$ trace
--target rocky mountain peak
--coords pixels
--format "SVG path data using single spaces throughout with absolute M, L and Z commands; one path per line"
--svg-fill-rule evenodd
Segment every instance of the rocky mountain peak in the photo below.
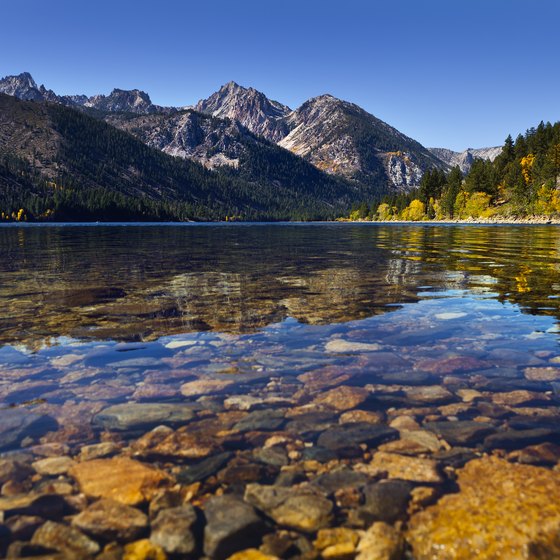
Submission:
M 87 107 L 93 107 L 97 109 L 112 112 L 129 112 L 141 114 L 146 113 L 156 112 L 157 108 L 153 105 L 149 96 L 146 92 L 137 89 L 129 90 L 125 90 L 116 88 L 108 95 L 97 95 L 90 98 L 83 104 Z
M 461 152 L 454 151 L 446 148 L 429 148 L 430 151 L 450 168 L 458 166 L 464 174 L 468 173 L 475 159 L 479 158 L 493 161 L 502 152 L 502 147 L 497 147 L 481 148 L 477 149 L 469 148 Z
M 199 101 L 195 107 L 197 111 L 217 117 L 235 119 L 252 132 L 275 142 L 284 137 L 289 132 L 283 119 L 290 112 L 290 108 L 278 102 L 268 99 L 264 94 L 253 88 L 246 88 L 230 80 L 207 99 Z
M 0 80 L 0 92 L 26 100 L 40 100 L 42 97 L 38 87 L 31 74 L 27 72 L 24 72 L 18 75 L 6 76 Z

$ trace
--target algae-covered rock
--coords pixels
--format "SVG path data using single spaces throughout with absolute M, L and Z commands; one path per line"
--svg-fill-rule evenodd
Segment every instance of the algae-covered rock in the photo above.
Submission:
M 408 540 L 412 546 L 415 560 L 469 560 L 473 558 L 484 560 L 506 558 L 510 560 L 542 560 L 560 557 L 560 473 L 534 466 L 513 464 L 494 456 L 471 461 L 458 472 L 459 493 L 445 496 L 435 505 L 413 516 L 409 522 Z

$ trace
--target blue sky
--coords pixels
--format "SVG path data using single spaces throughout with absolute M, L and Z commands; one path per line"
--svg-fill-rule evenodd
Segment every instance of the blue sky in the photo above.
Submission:
M 0 0 L 0 76 L 29 71 L 37 81 L 59 93 L 107 93 L 114 87 L 144 89 L 158 105 L 187 105 L 207 96 L 229 80 L 255 88 L 294 108 L 310 97 L 324 93 L 350 100 L 427 146 L 439 146 L 460 149 L 502 144 L 508 133 L 516 134 L 542 121 L 560 121 L 560 42 L 558 38 L 559 0 L 335 0 L 284 0 L 144 1 L 121 0 L 86 2 L 59 0 Z

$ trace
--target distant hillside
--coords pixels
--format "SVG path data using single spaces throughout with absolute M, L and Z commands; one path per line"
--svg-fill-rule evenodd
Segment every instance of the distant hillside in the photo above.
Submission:
M 462 152 L 457 152 L 444 148 L 429 148 L 430 151 L 439 159 L 448 165 L 449 169 L 458 166 L 464 174 L 469 172 L 475 159 L 480 159 L 494 161 L 498 155 L 502 152 L 502 147 L 492 147 L 488 148 L 474 149 L 470 148 Z

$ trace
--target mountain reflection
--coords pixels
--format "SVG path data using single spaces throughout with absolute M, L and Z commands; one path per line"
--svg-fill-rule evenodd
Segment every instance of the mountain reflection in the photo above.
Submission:
M 84 339 L 149 340 L 175 333 L 210 330 L 234 333 L 249 332 L 290 317 L 309 324 L 337 323 L 366 318 L 395 308 L 391 305 L 415 301 L 435 291 L 462 290 L 494 293 L 496 298 L 518 304 L 526 312 L 559 316 L 559 231 L 556 227 L 472 226 L 390 226 L 337 224 L 304 226 L 288 225 L 141 227 L 0 227 L 0 344 L 24 344 L 33 349 L 60 335 Z

